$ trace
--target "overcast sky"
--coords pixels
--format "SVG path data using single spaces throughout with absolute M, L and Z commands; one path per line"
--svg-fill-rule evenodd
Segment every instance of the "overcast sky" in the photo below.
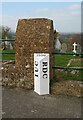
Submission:
M 1 23 L 1 16 L 2 18 L 2 24 L 5 26 L 10 26 L 13 31 L 17 31 L 16 30 L 18 19 L 37 18 L 48 18 L 53 20 L 54 26 L 55 29 L 60 32 L 74 32 L 78 33 L 76 32 L 81 32 L 81 3 L 79 2 L 3 2 L 2 5 L 2 13 L 0 10 L 0 25 Z M 1 6 L 1 2 L 0 4 Z

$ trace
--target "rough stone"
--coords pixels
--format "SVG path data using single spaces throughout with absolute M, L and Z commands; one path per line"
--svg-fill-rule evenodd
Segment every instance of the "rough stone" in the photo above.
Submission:
M 16 59 L 15 63 L 16 63 L 15 65 L 17 70 L 19 71 L 22 76 L 27 76 L 27 80 L 26 80 L 28 83 L 34 80 L 34 53 L 49 53 L 50 55 L 50 75 L 52 79 L 54 74 L 53 71 L 52 67 L 54 64 L 54 56 L 53 58 L 52 53 L 54 50 L 54 36 L 53 21 L 49 19 L 42 18 L 38 18 L 36 19 L 22 19 L 18 21 L 18 24 L 16 34 L 16 39 L 15 43 L 16 51 Z M 33 84 L 33 83 L 34 82 L 30 83 Z
M 54 36 L 53 21 L 49 19 L 41 18 L 37 18 L 35 19 L 20 19 L 18 22 L 16 33 L 15 48 L 16 52 L 15 59 L 15 64 L 11 64 L 11 62 L 9 63 L 3 64 L 2 75 L 3 73 L 3 79 L 2 77 L 3 84 L 4 86 L 13 87 L 20 87 L 28 89 L 32 89 L 34 85 L 34 53 L 49 53 L 50 55 L 50 78 L 52 79 L 54 76 L 54 72 L 52 68 L 53 65 L 54 67 L 54 60 L 55 60 L 53 55 L 52 54 L 53 50 L 54 52 Z

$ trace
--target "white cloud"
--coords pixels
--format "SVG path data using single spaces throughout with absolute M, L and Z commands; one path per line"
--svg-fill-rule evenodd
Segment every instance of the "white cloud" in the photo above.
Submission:
M 54 21 L 54 25 L 55 29 L 57 29 L 61 32 L 81 32 L 81 5 L 77 4 L 74 4 L 68 7 L 66 7 L 62 9 L 48 9 L 48 10 L 43 12 L 43 10 L 41 10 L 41 13 L 39 9 L 39 13 L 38 11 L 39 14 L 38 15 L 42 17 L 45 17 L 46 16 Z
M 2 22 L 3 24 L 3 25 L 11 27 L 11 29 L 15 31 L 16 29 L 17 24 L 18 20 L 18 19 L 33 18 L 38 18 L 36 17 L 40 18 L 43 17 L 51 19 L 54 21 L 54 28 L 61 32 L 80 32 L 81 30 L 81 6 L 78 4 L 73 4 L 72 6 L 66 7 L 62 9 L 51 9 L 45 8 L 41 9 L 37 9 L 33 11 L 32 12 L 29 16 L 29 14 L 23 15 L 25 14 L 16 15 L 18 14 L 14 15 L 3 15 L 2 19 L 3 18 Z
M 80 4 L 75 4 L 68 7 L 70 8 L 68 9 L 73 10 L 77 10 L 81 9 L 81 4 L 79 5 Z

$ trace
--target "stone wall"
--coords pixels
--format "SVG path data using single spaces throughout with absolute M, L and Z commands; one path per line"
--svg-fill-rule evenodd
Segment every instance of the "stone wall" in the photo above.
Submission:
M 49 19 L 41 18 L 37 18 L 35 19 L 20 19 L 18 22 L 16 33 L 16 40 L 15 44 L 16 50 L 16 59 L 15 64 L 17 71 L 18 69 L 18 75 L 19 73 L 22 77 L 27 76 L 26 82 L 30 81 L 31 83 L 31 80 L 33 85 L 34 75 L 34 53 L 49 53 L 50 55 L 50 67 L 53 67 L 51 66 L 54 65 L 54 59 L 52 55 L 52 53 L 54 49 L 54 36 L 53 21 Z M 54 74 L 53 73 L 53 69 L 51 68 L 50 71 L 51 78 L 52 78 Z
M 22 19 L 18 21 L 18 23 L 16 33 L 15 48 L 16 50 L 15 63 L 12 63 L 4 64 L 2 70 L 2 76 L 3 76 L 2 80 L 2 84 L 3 86 L 14 87 L 20 87 L 28 89 L 32 89 L 34 85 L 34 53 L 49 53 L 50 55 L 50 79 L 52 79 L 55 74 L 52 68 L 53 65 L 54 67 L 54 62 L 55 60 L 53 55 L 52 54 L 53 50 L 54 52 L 54 36 L 53 21 L 48 19 L 42 18 L 38 18 L 34 19 Z

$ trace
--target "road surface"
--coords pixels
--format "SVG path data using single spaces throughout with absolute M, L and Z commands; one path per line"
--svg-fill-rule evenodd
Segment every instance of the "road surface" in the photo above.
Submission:
M 81 98 L 74 97 L 62 96 L 58 96 L 48 95 L 40 96 L 37 94 L 32 90 L 28 91 L 23 89 L 17 88 L 12 89 L 6 88 L 3 87 L 2 94 L 3 97 L 2 97 L 3 102 L 2 106 L 3 110 L 2 115 L 3 113 L 3 118 L 81 118 Z

